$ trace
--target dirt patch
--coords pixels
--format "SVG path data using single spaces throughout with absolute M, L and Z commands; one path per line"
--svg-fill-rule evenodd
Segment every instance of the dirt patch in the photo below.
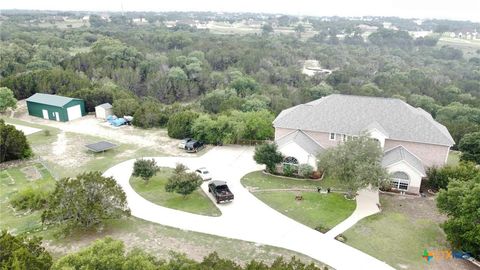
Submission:
M 28 166 L 26 167 L 25 167 L 20 170 L 25 176 L 28 180 L 32 181 L 37 180 L 43 177 L 36 167 L 32 166 Z
M 408 197 L 400 195 L 394 195 L 386 194 L 382 196 L 383 200 L 382 204 L 383 203 L 387 204 L 395 211 L 401 213 L 410 218 L 414 220 L 425 220 L 425 219 L 433 221 L 437 223 L 441 223 L 445 221 L 447 217 L 439 212 L 436 206 L 435 197 Z
M 74 134 L 64 132 L 60 132 L 57 136 L 57 140 L 51 144 L 46 144 L 38 145 L 33 148 L 36 153 L 41 153 L 42 158 L 54 164 L 67 168 L 75 168 L 83 165 L 94 158 L 92 155 L 89 155 L 84 146 L 84 145 L 88 143 L 84 136 L 81 136 Z
M 64 154 L 66 149 L 67 143 L 65 132 L 60 132 L 57 136 L 57 140 L 53 143 L 52 154 L 56 156 L 60 156 Z

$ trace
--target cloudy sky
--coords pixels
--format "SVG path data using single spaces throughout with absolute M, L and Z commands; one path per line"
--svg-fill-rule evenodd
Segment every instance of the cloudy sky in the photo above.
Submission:
M 363 16 L 367 15 L 386 16 L 396 16 L 408 18 L 431 18 L 469 20 L 480 22 L 480 0 L 331 0 L 327 1 L 322 0 L 244 0 L 136 0 L 17 0 L 0 0 L 0 9 L 23 9 L 56 10 L 108 11 L 121 11 L 123 6 L 123 11 L 212 11 L 235 12 L 254 12 L 279 13 L 297 15 L 328 16 Z

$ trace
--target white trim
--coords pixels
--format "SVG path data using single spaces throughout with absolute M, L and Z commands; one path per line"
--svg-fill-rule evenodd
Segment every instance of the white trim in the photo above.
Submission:
M 377 132 L 382 134 L 386 139 L 389 138 L 388 134 L 385 134 L 386 131 L 384 132 L 374 127 L 370 128 L 364 131 L 367 131 L 369 133 L 373 131 L 377 131 Z
M 448 147 L 447 153 L 445 159 L 444 164 L 447 164 L 449 155 L 450 155 L 450 148 L 452 147 Z
M 328 136 L 329 136 L 329 140 L 332 141 L 336 141 L 336 133 L 334 133 L 330 132 Z M 333 140 L 332 137 L 332 133 L 333 135 Z
M 426 174 L 424 174 L 417 169 L 408 162 L 404 161 L 406 160 L 401 160 L 399 161 L 398 161 L 387 166 L 383 166 L 386 168 L 387 168 L 391 167 L 400 163 L 403 163 L 409 167 L 414 170 L 421 176 L 422 176 L 422 178 L 426 176 Z
M 392 178 L 390 181 L 391 184 L 394 189 L 402 191 L 408 191 L 408 190 L 410 187 L 410 179 L 408 180 L 397 178 Z M 405 189 L 400 188 L 401 183 L 402 184 L 407 184 L 407 188 Z M 394 182 L 397 182 L 396 186 L 394 188 L 393 186 Z

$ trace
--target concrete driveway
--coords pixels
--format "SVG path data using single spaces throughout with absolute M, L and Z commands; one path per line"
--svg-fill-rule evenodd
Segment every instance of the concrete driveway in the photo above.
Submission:
M 235 196 L 235 200 L 228 204 L 222 204 L 218 206 L 222 213 L 221 217 L 211 217 L 193 214 L 156 205 L 148 201 L 136 193 L 129 184 L 129 179 L 132 173 L 134 160 L 125 161 L 107 170 L 103 175 L 114 177 L 124 190 L 133 216 L 156 223 L 181 229 L 248 241 L 279 247 L 299 252 L 338 269 L 394 269 L 386 264 L 360 251 L 324 235 L 279 213 L 268 206 L 249 193 L 240 183 L 240 179 L 246 174 L 264 168 L 253 161 L 253 147 L 227 146 L 214 148 L 200 157 L 160 157 L 155 159 L 159 166 L 174 167 L 176 163 L 183 163 L 191 169 L 206 167 L 210 170 L 214 179 L 227 181 L 230 188 Z M 207 183 L 203 183 L 202 188 L 207 194 Z

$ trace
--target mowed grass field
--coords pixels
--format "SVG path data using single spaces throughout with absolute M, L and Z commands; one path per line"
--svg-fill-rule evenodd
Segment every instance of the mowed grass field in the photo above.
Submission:
M 261 172 L 253 172 L 245 176 L 242 180 L 242 184 L 250 189 L 253 195 L 277 211 L 291 218 L 312 228 L 314 228 L 321 225 L 328 228 L 332 228 L 352 214 L 356 206 L 356 202 L 345 199 L 342 193 L 336 193 L 322 194 L 317 192 L 317 187 L 327 188 L 330 187 L 338 187 L 338 183 L 332 179 L 316 180 L 289 179 L 265 174 Z M 303 200 L 295 200 L 296 196 L 302 196 Z M 299 191 L 291 190 L 293 189 L 299 189 Z
M 161 168 L 159 172 L 146 183 L 144 180 L 138 177 L 130 177 L 130 184 L 136 192 L 146 199 L 158 205 L 184 211 L 197 214 L 211 216 L 219 216 L 222 214 L 215 205 L 200 188 L 185 197 L 176 193 L 170 193 L 165 191 L 165 186 L 173 172 L 173 169 L 169 168 Z

